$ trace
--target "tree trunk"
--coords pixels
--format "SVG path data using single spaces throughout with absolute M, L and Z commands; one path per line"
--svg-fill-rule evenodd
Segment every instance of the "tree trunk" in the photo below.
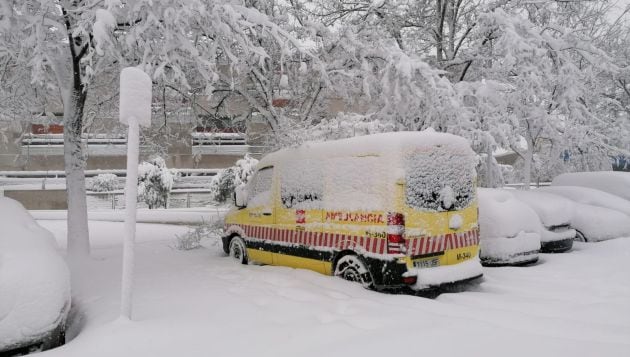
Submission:
M 528 190 L 530 189 L 531 179 L 531 168 L 533 161 L 533 149 L 534 151 L 532 144 L 528 142 L 528 146 L 527 150 L 523 156 L 524 161 L 523 180 L 523 189 Z
M 68 213 L 67 218 L 67 246 L 68 258 L 72 261 L 88 257 L 90 249 L 88 225 L 84 167 L 85 169 L 85 162 L 81 140 L 83 111 L 87 93 L 80 82 L 75 83 L 64 104 L 64 161 L 66 178 Z
M 485 187 L 492 188 L 496 187 L 495 184 L 493 169 L 493 156 L 492 149 L 488 144 L 486 155 L 486 163 L 485 161 L 486 169 L 486 180 Z

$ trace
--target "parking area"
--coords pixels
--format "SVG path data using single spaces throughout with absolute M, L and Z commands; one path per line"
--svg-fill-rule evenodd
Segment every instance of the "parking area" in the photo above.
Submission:
M 138 224 L 137 264 L 133 322 L 118 320 L 121 255 L 122 223 L 90 221 L 94 256 L 74 287 L 74 324 L 69 332 L 74 339 L 63 347 L 43 353 L 48 356 L 209 356 L 323 356 L 373 356 L 407 354 L 452 356 L 473 355 L 495 356 L 569 355 L 576 356 L 623 356 L 630 347 L 630 241 L 628 237 L 597 243 L 576 243 L 570 254 L 542 254 L 537 265 L 525 267 L 484 268 L 484 282 L 464 292 L 443 294 L 435 299 L 401 295 L 389 295 L 366 290 L 355 284 L 309 271 L 280 267 L 249 265 L 243 267 L 224 257 L 216 240 L 206 239 L 200 249 L 188 251 L 174 250 L 175 237 L 188 229 L 184 226 Z M 64 247 L 65 221 L 39 220 L 39 224 L 52 231 Z

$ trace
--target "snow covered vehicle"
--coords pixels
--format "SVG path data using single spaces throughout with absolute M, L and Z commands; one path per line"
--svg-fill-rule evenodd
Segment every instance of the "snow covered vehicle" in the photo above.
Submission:
M 244 264 L 249 261 L 308 269 L 358 282 L 366 287 L 382 290 L 405 288 L 420 290 L 473 279 L 482 275 L 478 254 L 478 230 L 474 162 L 474 154 L 465 139 L 452 135 L 425 131 L 377 134 L 321 143 L 307 143 L 295 149 L 284 149 L 268 155 L 261 160 L 253 177 L 244 190 L 237 189 L 235 195 L 236 209 L 227 214 L 223 245 L 225 252 Z
M 508 190 L 478 188 L 479 203 L 480 245 L 480 257 L 483 264 L 487 266 L 522 265 L 531 264 L 537 261 L 541 245 L 541 233 L 542 225 L 535 211 L 525 204 L 518 200 Z
M 630 201 L 605 192 L 585 187 L 573 186 L 552 186 L 538 189 L 539 191 L 553 194 L 565 197 L 573 202 L 574 208 L 570 224 L 577 231 L 576 240 L 584 242 L 590 242 L 606 240 L 621 237 L 630 236 Z
M 552 186 L 576 186 L 589 188 L 599 190 L 617 196 L 626 200 L 630 200 L 630 172 L 612 171 L 598 171 L 594 172 L 583 172 L 567 173 L 559 175 L 553 179 Z
M 68 268 L 56 249 L 56 243 L 51 233 L 38 225 L 20 203 L 8 198 L 0 197 L 0 226 L 2 230 L 0 237 L 0 356 L 11 355 L 52 348 L 64 343 L 66 318 L 70 307 L 70 281 Z
M 541 252 L 546 253 L 558 253 L 565 252 L 571 249 L 576 235 L 576 230 L 570 227 L 571 218 L 573 217 L 573 210 L 574 206 L 572 202 L 566 198 L 548 193 L 535 190 L 512 190 L 511 193 L 520 201 L 526 204 L 536 212 L 544 227 L 541 231 Z

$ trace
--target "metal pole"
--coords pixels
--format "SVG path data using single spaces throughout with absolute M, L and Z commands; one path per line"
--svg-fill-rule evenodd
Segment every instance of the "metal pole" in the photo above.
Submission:
M 133 274 L 135 262 L 134 261 L 134 251 L 136 227 L 137 186 L 138 153 L 139 143 L 139 127 L 137 121 L 133 120 L 129 120 L 129 129 L 127 147 L 127 169 L 125 195 L 125 207 L 126 213 L 124 227 L 123 261 L 122 272 L 121 313 L 121 315 L 131 319 L 132 309 Z

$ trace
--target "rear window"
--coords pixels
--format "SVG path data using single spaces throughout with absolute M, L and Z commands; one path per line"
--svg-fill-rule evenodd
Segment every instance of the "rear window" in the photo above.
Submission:
M 442 211 L 459 210 L 467 207 L 474 198 L 475 192 L 474 179 L 476 175 L 474 167 L 476 161 L 471 156 L 456 152 L 453 148 L 445 146 L 436 146 L 429 149 L 417 150 L 407 154 L 404 159 L 406 188 L 406 201 L 409 206 L 418 209 L 432 211 Z

